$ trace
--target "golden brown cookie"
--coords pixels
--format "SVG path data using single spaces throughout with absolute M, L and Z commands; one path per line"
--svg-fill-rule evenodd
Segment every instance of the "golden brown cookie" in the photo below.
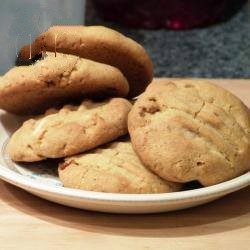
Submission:
M 75 156 L 65 159 L 64 163 L 60 164 L 58 169 L 59 177 L 65 187 L 82 189 L 86 190 L 102 192 L 121 193 L 159 193 L 172 192 L 180 190 L 180 184 L 165 181 L 144 167 L 133 150 L 131 143 L 128 141 L 126 142 L 116 142 L 97 149 L 84 154 Z
M 46 109 L 61 103 L 66 103 L 71 100 L 76 100 L 85 97 L 92 97 L 97 96 L 99 97 L 118 96 L 122 97 L 128 95 L 129 87 L 126 79 L 120 71 L 114 67 L 71 55 L 57 53 L 56 58 L 54 54 L 47 52 L 48 56 L 44 60 L 38 61 L 35 65 L 27 66 L 22 66 L 16 67 L 7 72 L 0 81 L 0 108 L 19 115 L 36 114 L 44 112 Z
M 32 44 L 32 56 L 38 53 L 42 50 L 51 51 L 55 51 L 68 54 L 72 54 L 95 61 L 111 65 L 121 70 L 127 79 L 130 85 L 130 96 L 135 96 L 144 91 L 147 85 L 151 82 L 153 75 L 153 68 L 151 60 L 143 47 L 131 39 L 111 29 L 100 26 L 54 26 L 38 36 Z M 26 45 L 21 50 L 20 57 L 24 59 L 28 59 L 30 55 L 30 46 Z
M 48 110 L 46 114 L 26 121 L 12 136 L 8 145 L 8 151 L 12 160 L 17 161 L 30 162 L 43 160 L 47 158 L 57 158 L 69 156 L 92 149 L 100 145 L 111 141 L 127 133 L 127 115 L 131 108 L 131 104 L 127 100 L 120 98 L 114 98 L 104 102 L 99 102 L 85 101 L 79 106 L 66 105 L 61 110 L 52 109 Z
M 236 97 L 226 90 L 222 88 L 205 81 L 179 80 L 168 80 L 159 82 L 156 81 L 149 85 L 146 91 L 136 102 L 129 115 L 128 124 L 132 143 L 135 150 L 144 164 L 157 174 L 166 180 L 178 182 L 185 182 L 197 180 L 202 184 L 206 186 L 211 185 L 225 181 L 240 175 L 249 170 L 250 166 L 250 116 L 249 111 L 245 105 Z

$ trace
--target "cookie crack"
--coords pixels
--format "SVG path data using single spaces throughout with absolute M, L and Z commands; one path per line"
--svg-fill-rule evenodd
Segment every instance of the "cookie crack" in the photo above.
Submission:
M 128 169 L 124 167 L 124 163 L 126 163 L 126 161 L 122 158 L 122 154 L 120 152 L 117 154 L 118 150 L 115 155 L 115 158 L 114 157 L 110 158 L 109 161 L 112 165 L 114 165 L 118 172 L 124 175 L 128 179 L 135 180 L 135 178 L 137 178 L 139 183 L 140 183 L 139 187 L 137 187 L 137 191 L 141 192 L 141 191 L 143 188 L 143 186 L 148 186 L 146 185 L 154 186 L 153 183 L 146 179 L 148 178 L 145 175 L 144 177 L 137 174 L 135 172 Z M 105 166 L 105 170 L 108 171 L 114 171 L 114 169 L 113 168 L 109 166 Z M 134 161 L 131 163 L 138 166 L 140 165 Z M 118 159 L 118 161 L 114 159 L 114 158 Z M 133 183 L 136 183 L 136 181 L 133 181 Z M 99 167 L 101 167 L 100 164 Z M 128 177 L 129 175 L 130 177 L 130 178 Z
M 63 79 L 65 79 L 66 77 L 67 84 L 66 86 L 70 83 L 73 72 L 77 71 L 77 64 L 78 64 L 80 60 L 81 59 L 77 57 L 77 58 L 74 63 L 73 67 L 71 68 L 70 72 L 65 71 L 57 76 L 58 78 L 59 76 L 59 86 L 64 87 L 66 87 L 63 84 Z M 67 75 L 65 75 L 65 72 L 67 72 Z
M 194 117 L 195 120 L 197 117 L 204 107 L 206 103 L 204 100 L 199 110 L 195 112 Z
M 247 129 L 247 128 L 242 127 L 240 123 L 238 122 L 236 117 L 232 114 L 231 111 L 234 106 L 234 105 L 231 104 L 228 109 L 227 111 L 230 115 L 231 113 L 232 118 L 233 118 L 234 122 L 233 126 L 237 124 L 237 125 L 244 133 L 244 134 L 248 135 L 249 133 Z
M 194 119 L 200 122 L 205 126 L 207 126 L 214 131 L 217 132 L 217 131 L 212 125 L 208 124 L 207 124 L 201 119 L 200 119 L 197 117 L 200 113 L 206 104 L 207 103 L 212 104 L 210 103 L 214 103 L 214 98 L 211 102 L 207 102 L 203 100 L 203 104 L 202 104 L 200 109 L 194 114 L 185 110 L 179 109 L 175 107 L 168 107 L 167 105 L 163 105 L 164 109 L 163 111 L 170 110 L 175 110 L 186 113 L 187 115 L 191 115 Z M 231 140 L 229 139 L 232 135 L 233 134 L 232 130 L 228 130 L 231 131 L 227 134 L 223 133 L 221 133 L 222 138 L 226 141 L 237 151 L 238 151 L 238 145 Z M 233 117 L 232 117 L 234 121 L 233 126 L 233 127 L 237 124 L 240 128 L 243 133 L 242 137 L 244 137 L 246 134 L 244 130 L 243 131 L 241 126 L 239 126 L 239 124 L 235 122 L 235 118 Z M 216 107 L 222 109 L 225 113 L 225 110 L 218 106 L 213 104 Z
M 199 92 L 199 89 L 196 88 L 196 86 L 194 86 L 194 90 L 195 88 L 197 92 L 197 94 L 201 100 L 205 102 L 204 104 L 207 103 L 214 105 L 213 106 L 218 108 L 229 113 L 234 121 L 234 124 L 233 125 L 237 124 L 240 129 L 245 133 L 247 134 L 246 130 L 238 123 L 237 118 L 231 113 L 231 109 L 235 106 L 231 104 L 230 104 L 228 109 L 225 110 L 224 108 L 219 105 L 216 105 L 215 101 L 217 100 L 213 97 L 210 98 L 210 101 L 206 102 L 202 97 Z
M 225 153 L 220 150 L 219 147 L 212 143 L 210 140 L 203 136 L 201 136 L 200 132 L 201 126 L 200 126 L 197 131 L 198 134 L 200 138 L 202 138 L 207 144 L 211 146 L 211 148 L 217 149 L 216 150 L 217 152 L 221 154 L 226 161 L 231 165 L 229 166 L 232 166 L 232 162 L 229 157 L 228 154 Z M 201 154 L 199 157 L 200 159 Z M 223 139 L 225 139 L 224 136 Z
M 77 65 L 80 61 L 80 59 L 78 56 L 70 72 L 69 71 L 68 80 L 69 82 L 71 79 L 72 73 L 76 71 L 77 71 Z
M 43 130 L 43 131 L 38 137 L 38 141 L 42 141 L 43 140 L 45 136 L 48 131 L 48 129 L 47 129 Z
M 48 158 L 43 155 L 38 153 L 37 153 L 33 146 L 29 143 L 28 145 L 27 143 L 27 148 L 31 150 L 33 153 L 34 154 L 39 158 L 44 159 Z
M 229 159 L 229 156 L 220 150 L 219 147 L 214 144 L 207 138 L 201 135 L 200 129 L 203 127 L 201 126 L 200 125 L 196 132 L 197 136 L 203 140 L 213 148 L 219 153 L 223 156 L 224 159 L 232 165 L 232 164 L 231 160 L 227 160 Z M 170 107 L 172 108 L 167 108 L 169 111 L 169 109 L 173 110 L 177 110 L 177 111 L 185 113 L 187 115 L 192 117 L 201 124 L 205 127 L 209 127 L 212 130 L 218 134 L 215 128 L 209 124 L 207 124 L 201 119 L 200 119 L 191 113 L 188 112 L 184 110 L 179 110 L 181 109 Z M 220 134 L 218 135 L 220 136 L 231 145 L 236 149 L 237 148 L 236 144 L 234 144 L 226 137 Z M 201 112 L 202 108 L 201 108 L 199 112 Z M 204 102 L 205 104 L 205 101 Z

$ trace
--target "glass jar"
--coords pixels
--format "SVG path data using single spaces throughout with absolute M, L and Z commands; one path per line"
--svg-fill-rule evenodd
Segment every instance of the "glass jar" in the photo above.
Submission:
M 97 9 L 101 16 L 108 20 L 117 21 L 127 26 L 141 28 L 146 28 L 151 29 L 164 27 L 176 30 L 183 29 L 189 29 L 211 24 L 219 20 L 223 15 L 228 6 L 243 0 L 93 0 Z

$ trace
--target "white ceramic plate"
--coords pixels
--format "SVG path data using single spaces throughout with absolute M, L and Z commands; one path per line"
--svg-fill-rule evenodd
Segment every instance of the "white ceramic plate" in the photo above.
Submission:
M 16 164 L 10 160 L 6 151 L 6 144 L 10 134 L 22 123 L 22 119 L 0 111 L 0 148 L 1 152 L 0 159 L 0 178 L 29 192 L 45 199 L 68 206 L 96 211 L 118 213 L 150 213 L 170 211 L 182 209 L 195 206 L 206 203 L 219 198 L 225 195 L 250 185 L 250 172 L 229 181 L 209 187 L 173 193 L 157 194 L 120 194 L 106 193 L 87 191 L 64 188 L 57 177 L 57 166 L 56 162 L 44 163 L 22 164 Z

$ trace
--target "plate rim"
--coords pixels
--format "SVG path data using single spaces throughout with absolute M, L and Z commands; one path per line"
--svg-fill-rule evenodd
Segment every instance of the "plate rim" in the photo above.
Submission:
M 213 197 L 215 195 L 222 195 L 236 191 L 250 185 L 250 171 L 244 174 L 232 179 L 215 185 L 192 190 L 181 191 L 169 193 L 149 194 L 126 194 L 110 193 L 81 190 L 58 186 L 47 185 L 38 181 L 29 178 L 6 167 L 2 164 L 0 164 L 0 179 L 26 190 L 30 192 L 34 190 L 38 192 L 44 192 L 56 195 L 61 197 L 74 198 L 86 200 L 112 202 L 131 202 L 142 203 L 155 202 L 159 203 L 168 201 L 169 202 L 180 202 L 193 200 L 197 199 Z

